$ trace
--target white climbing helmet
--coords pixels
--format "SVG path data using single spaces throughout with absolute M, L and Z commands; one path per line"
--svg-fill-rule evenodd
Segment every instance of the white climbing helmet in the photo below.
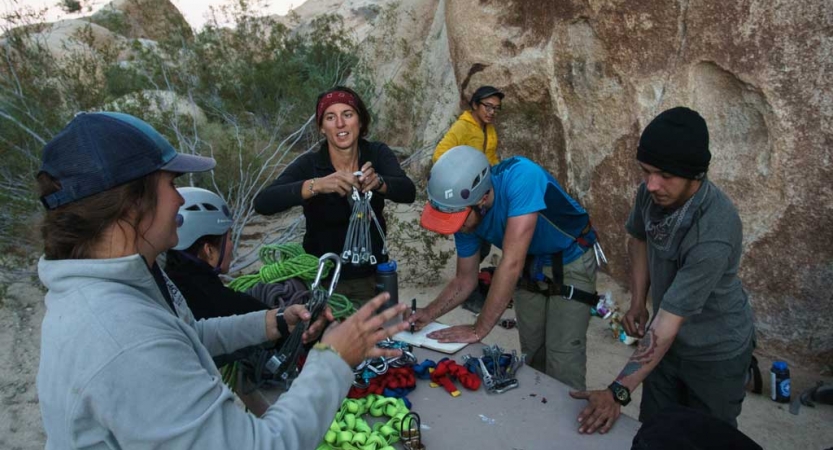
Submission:
M 224 235 L 231 227 L 233 222 L 231 213 L 225 201 L 218 195 L 213 192 L 204 189 L 191 187 L 183 187 L 177 189 L 184 199 L 184 203 L 180 208 L 176 218 L 179 242 L 173 249 L 178 250 L 186 250 L 200 237 L 208 235 Z
M 459 230 L 463 225 L 472 205 L 477 204 L 488 192 L 492 187 L 490 165 L 484 153 L 470 146 L 457 146 L 442 155 L 434 165 L 430 173 L 427 190 L 429 200 L 422 213 L 421 224 L 424 228 L 443 234 L 450 234 Z

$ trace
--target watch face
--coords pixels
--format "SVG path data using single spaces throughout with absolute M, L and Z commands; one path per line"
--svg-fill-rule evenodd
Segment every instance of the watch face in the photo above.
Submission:
M 626 401 L 628 396 L 626 391 L 622 389 L 617 389 L 616 395 L 619 400 L 622 401 Z

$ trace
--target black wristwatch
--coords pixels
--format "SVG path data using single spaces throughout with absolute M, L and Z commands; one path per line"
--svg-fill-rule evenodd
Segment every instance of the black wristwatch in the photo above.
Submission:
M 280 334 L 282 339 L 288 338 L 290 333 L 288 324 L 285 319 L 284 314 L 285 308 L 279 308 L 276 312 L 276 320 L 277 328 Z
M 381 175 L 377 173 L 377 177 L 379 181 L 377 188 L 374 190 L 378 190 L 380 189 L 384 186 L 385 182 L 385 181 Z
M 631 399 L 630 390 L 625 386 L 621 384 L 617 381 L 615 381 L 609 385 L 608 388 L 613 394 L 614 400 L 622 406 L 626 406 L 630 403 Z

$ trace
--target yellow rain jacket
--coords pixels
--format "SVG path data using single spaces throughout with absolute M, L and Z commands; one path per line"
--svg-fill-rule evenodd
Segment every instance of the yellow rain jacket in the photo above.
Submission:
M 496 130 L 492 124 L 487 124 L 485 133 L 472 115 L 470 111 L 465 111 L 451 127 L 436 147 L 432 159 L 435 164 L 440 156 L 452 148 L 462 145 L 467 145 L 484 152 L 490 164 L 494 165 L 498 163 L 497 146 L 498 142 Z

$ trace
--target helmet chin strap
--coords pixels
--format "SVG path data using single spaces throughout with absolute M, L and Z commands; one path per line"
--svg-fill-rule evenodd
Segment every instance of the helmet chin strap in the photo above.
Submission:
M 485 216 L 489 209 L 489 207 L 487 206 L 489 194 L 491 193 L 491 188 L 490 190 L 486 192 L 486 193 L 481 200 L 483 203 L 477 207 L 478 211 L 481 216 Z
M 213 269 L 213 272 L 218 275 L 221 273 L 223 260 L 225 255 L 225 250 L 226 244 L 225 246 L 226 241 L 229 231 L 228 231 L 222 235 L 220 247 L 220 252 L 218 261 L 216 265 Z

